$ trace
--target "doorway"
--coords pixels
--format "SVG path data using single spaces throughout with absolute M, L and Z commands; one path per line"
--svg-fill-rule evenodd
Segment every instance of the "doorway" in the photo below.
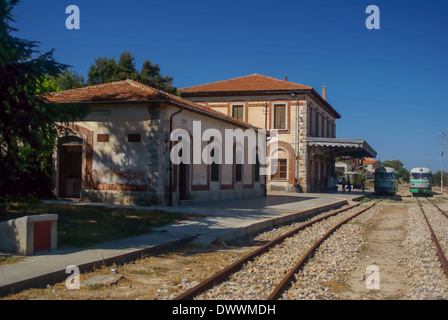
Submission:
M 59 160 L 59 198 L 80 198 L 82 181 L 82 173 L 83 147 L 81 138 L 71 137 L 70 138 L 66 138 L 61 141 Z

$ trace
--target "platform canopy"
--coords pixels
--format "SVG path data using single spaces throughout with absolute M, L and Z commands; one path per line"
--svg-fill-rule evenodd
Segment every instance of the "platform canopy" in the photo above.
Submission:
M 318 147 L 322 148 L 336 156 L 349 156 L 355 158 L 360 158 L 365 157 L 376 158 L 377 153 L 365 140 L 359 139 L 350 139 L 330 138 L 312 137 L 308 137 L 307 142 L 309 146 Z

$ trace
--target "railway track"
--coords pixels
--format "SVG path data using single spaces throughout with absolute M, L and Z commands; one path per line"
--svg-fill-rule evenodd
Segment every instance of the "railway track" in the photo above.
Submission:
M 428 219 L 428 215 L 426 214 L 422 204 L 420 200 L 417 200 L 418 205 L 423 216 L 426 222 L 431 234 L 431 238 L 437 250 L 437 255 L 441 264 L 443 271 L 448 278 L 448 262 L 447 258 L 445 254 L 446 249 L 448 253 L 448 248 L 443 249 L 443 245 L 439 239 L 442 236 L 439 232 L 439 238 L 437 235 L 435 229 L 434 223 L 432 224 L 430 223 L 430 219 Z M 437 209 L 440 214 L 448 220 L 448 214 L 442 210 L 442 209 L 430 200 L 426 199 L 427 203 L 430 203 L 433 207 Z
M 239 260 L 175 298 L 174 300 L 189 300 L 195 298 L 211 299 L 213 288 L 220 286 L 220 290 L 231 291 L 237 288 L 245 287 L 247 291 L 253 293 L 258 290 L 257 298 L 265 300 L 274 300 L 280 297 L 283 291 L 290 286 L 295 274 L 302 268 L 318 247 L 340 227 L 373 207 L 381 201 L 374 200 L 373 204 L 364 205 L 358 204 L 352 205 L 316 219 L 302 225 L 273 240 Z M 268 280 L 263 277 L 268 274 L 275 273 L 275 280 Z M 281 259 L 263 258 L 275 254 L 282 257 Z M 244 275 L 237 280 L 233 278 L 238 272 Z M 278 265 L 271 266 L 273 260 L 279 260 Z M 309 233 L 314 234 L 310 241 Z M 269 270 L 265 267 L 270 264 Z M 307 237 L 303 235 L 308 233 Z

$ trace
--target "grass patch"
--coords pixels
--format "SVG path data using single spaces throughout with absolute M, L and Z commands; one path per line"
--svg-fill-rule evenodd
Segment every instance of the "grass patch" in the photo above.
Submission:
M 364 203 L 372 200 L 373 199 L 369 196 L 365 196 L 359 200 L 360 203 Z
M 331 280 L 325 283 L 325 284 L 329 289 L 330 291 L 334 293 L 338 293 L 350 290 L 350 286 L 344 282 L 333 280 Z
M 21 261 L 23 258 L 24 257 L 5 253 L 0 252 L 0 265 L 11 264 Z
M 26 202 L 0 204 L 0 222 L 17 218 L 29 215 L 50 214 L 58 214 L 58 246 L 64 248 L 82 248 L 109 241 L 119 239 L 150 233 L 153 228 L 172 223 L 198 217 L 199 216 L 180 213 L 173 213 L 156 210 L 140 210 L 129 208 L 110 208 L 95 206 L 80 206 L 64 204 L 48 204 L 37 201 L 30 201 Z
M 105 287 L 105 286 L 97 284 L 92 284 L 94 285 L 89 285 L 88 288 L 90 291 L 100 291 L 104 289 Z

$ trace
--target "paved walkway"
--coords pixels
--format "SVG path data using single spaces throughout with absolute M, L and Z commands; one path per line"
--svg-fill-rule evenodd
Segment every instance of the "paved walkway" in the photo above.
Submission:
M 178 244 L 192 241 L 198 244 L 207 245 L 214 241 L 226 241 L 273 226 L 278 225 L 318 212 L 341 206 L 354 199 L 369 193 L 371 189 L 364 192 L 317 194 L 280 193 L 271 193 L 267 197 L 202 203 L 195 203 L 187 205 L 168 207 L 150 207 L 172 212 L 179 211 L 200 214 L 205 217 L 197 219 L 185 221 L 157 228 L 154 233 L 106 243 L 84 250 L 58 250 L 25 258 L 24 260 L 14 264 L 0 266 L 0 295 L 34 286 L 40 286 L 66 279 L 69 275 L 64 272 L 69 265 L 76 265 L 83 271 L 104 263 L 108 264 L 138 258 L 144 253 Z M 74 203 L 74 205 L 93 205 L 84 203 Z M 138 209 L 148 209 L 149 207 L 132 207 Z

